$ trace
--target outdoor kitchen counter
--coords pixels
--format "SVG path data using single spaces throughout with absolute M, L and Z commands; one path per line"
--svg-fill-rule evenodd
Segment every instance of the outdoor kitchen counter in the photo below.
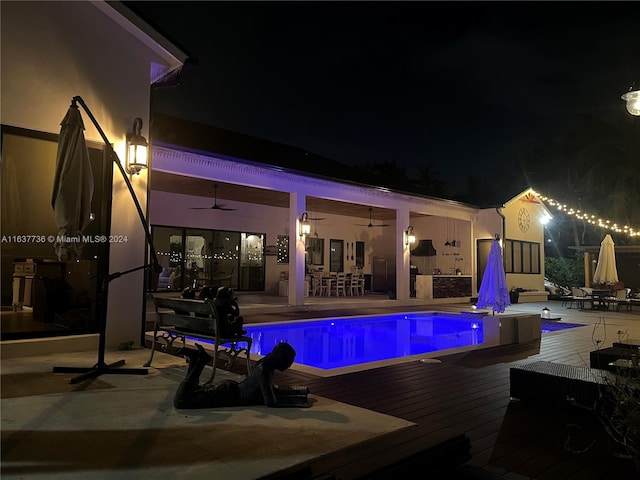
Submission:
M 471 297 L 472 293 L 472 275 L 416 275 L 416 298 L 432 299 L 443 298 Z

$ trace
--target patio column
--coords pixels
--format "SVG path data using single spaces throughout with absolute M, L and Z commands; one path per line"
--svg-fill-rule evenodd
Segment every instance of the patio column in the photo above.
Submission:
M 306 208 L 306 196 L 297 192 L 291 192 L 289 198 L 290 202 L 289 209 L 290 213 L 289 224 L 290 237 L 289 254 L 289 272 L 288 295 L 288 304 L 293 305 L 303 305 L 305 300 L 304 296 L 305 264 L 305 238 L 299 234 L 300 230 L 300 219 Z
M 396 299 L 401 300 L 406 300 L 410 298 L 410 248 L 405 245 L 405 232 L 410 224 L 410 212 L 406 209 L 398 209 L 396 212 L 396 232 L 395 236 L 396 264 Z

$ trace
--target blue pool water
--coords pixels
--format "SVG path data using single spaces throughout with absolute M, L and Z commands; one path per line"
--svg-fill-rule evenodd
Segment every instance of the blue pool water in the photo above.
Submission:
M 251 353 L 262 356 L 267 355 L 278 342 L 289 342 L 297 352 L 294 363 L 322 370 L 330 375 L 340 373 L 349 367 L 360 366 L 417 355 L 434 356 L 433 352 L 445 354 L 468 350 L 483 343 L 483 316 L 469 313 L 418 312 L 414 313 L 292 321 L 280 323 L 244 325 L 253 342 Z M 542 334 L 585 325 L 542 320 Z
M 278 324 L 259 324 L 245 325 L 248 334 L 253 340 L 252 353 L 265 356 L 279 342 L 289 342 L 297 352 L 295 363 L 326 370 L 362 364 L 482 344 L 483 340 L 482 318 L 473 314 L 464 314 L 429 312 L 375 316 L 365 316 L 289 322 Z
M 562 330 L 585 326 L 585 324 L 563 323 L 552 321 L 548 321 L 542 320 L 542 333 L 548 333 L 557 331 Z

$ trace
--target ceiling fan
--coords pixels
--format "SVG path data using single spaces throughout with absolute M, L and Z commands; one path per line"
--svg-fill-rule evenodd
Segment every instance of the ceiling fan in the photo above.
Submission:
M 326 220 L 326 218 L 321 218 L 317 217 L 307 216 L 307 220 L 318 221 Z
M 373 208 L 369 207 L 369 215 L 370 219 L 368 224 L 357 224 L 355 225 L 361 226 L 365 226 L 369 228 L 374 227 L 385 227 L 390 225 L 388 224 L 373 224 L 372 221 L 372 209 Z
M 218 185 L 214 183 L 214 204 L 210 207 L 191 207 L 191 209 L 207 209 L 214 210 L 233 211 L 237 209 L 231 208 L 225 208 L 224 206 L 220 205 L 217 204 L 217 191 Z

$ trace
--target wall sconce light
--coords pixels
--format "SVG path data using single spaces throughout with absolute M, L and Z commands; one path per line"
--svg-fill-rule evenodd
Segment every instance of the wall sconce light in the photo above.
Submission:
M 415 243 L 416 239 L 415 235 L 413 232 L 413 226 L 410 225 L 405 232 L 405 245 L 408 246 L 414 243 Z
M 142 123 L 142 119 L 138 117 L 134 120 L 131 134 L 127 135 L 126 164 L 126 170 L 130 175 L 139 174 L 142 168 L 148 168 L 148 144 L 145 138 L 141 135 Z
M 308 216 L 307 212 L 303 212 L 301 217 L 300 220 L 300 225 L 299 229 L 300 229 L 299 235 L 302 237 L 311 233 L 311 226 L 309 221 L 308 220 Z
M 632 85 L 629 90 L 626 94 L 622 95 L 621 99 L 626 100 L 626 107 L 628 112 L 632 115 L 636 116 L 640 116 L 640 87 L 634 89 L 634 86 Z

